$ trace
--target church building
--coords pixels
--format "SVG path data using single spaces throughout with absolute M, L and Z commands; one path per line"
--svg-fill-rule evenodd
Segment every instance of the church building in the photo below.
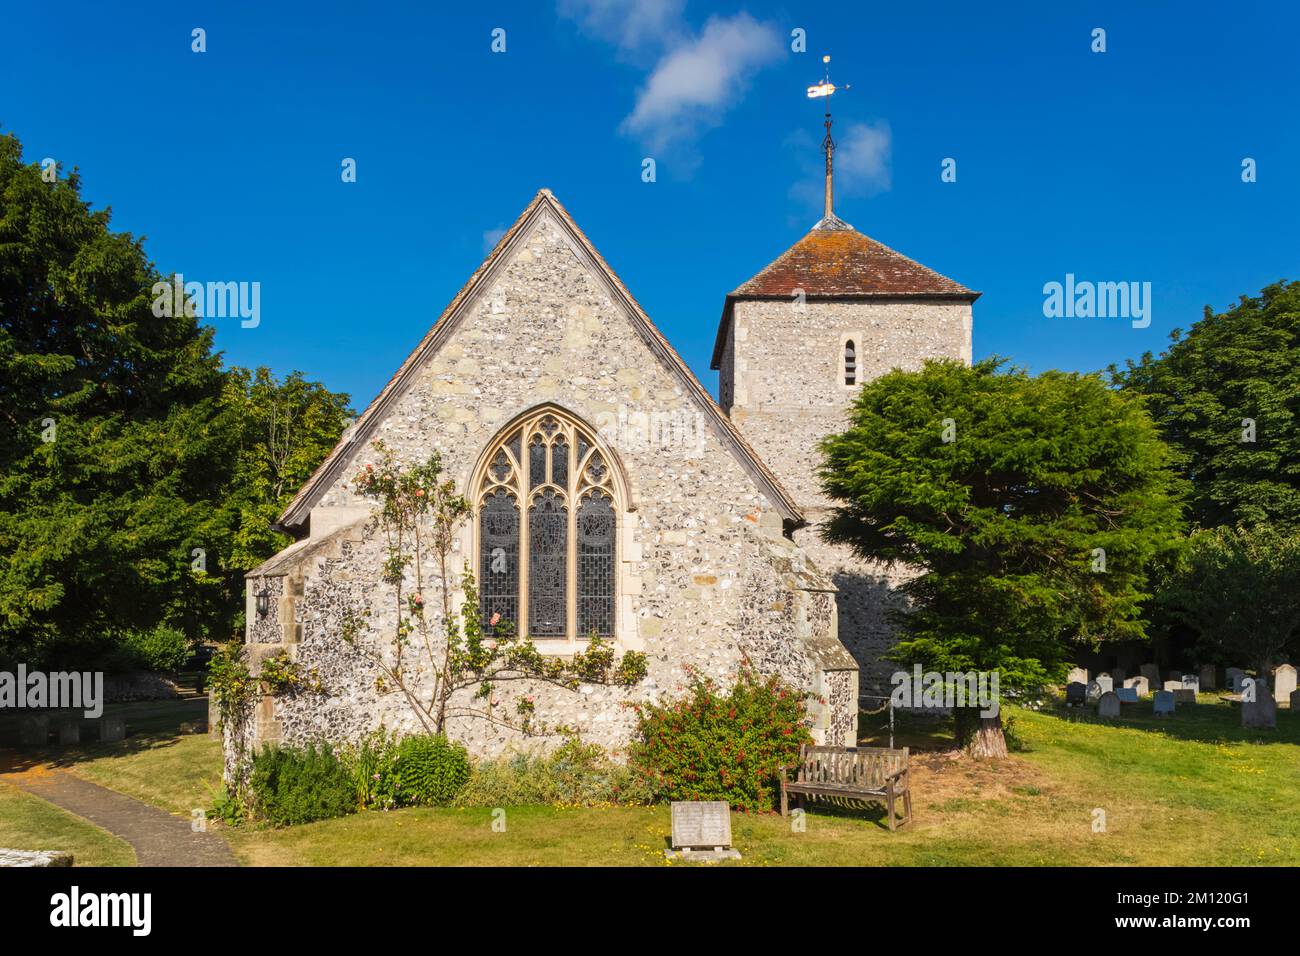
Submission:
M 829 153 L 825 217 L 784 254 L 724 297 L 712 365 L 720 374 L 720 397 L 712 398 L 556 198 L 541 190 L 282 514 L 278 524 L 299 540 L 248 574 L 246 651 L 254 673 L 268 656 L 286 654 L 319 682 L 315 689 L 262 697 L 238 734 L 244 744 L 351 741 L 382 726 L 403 733 L 422 729 L 407 700 L 383 682 L 366 650 L 390 644 L 398 619 L 381 577 L 387 549 L 370 501 L 351 486 L 357 473 L 378 463 L 377 439 L 403 463 L 423 463 L 435 451 L 473 513 L 455 532 L 453 589 L 464 565 L 475 570 L 484 618 L 506 619 L 544 655 L 572 656 L 595 634 L 622 652 L 645 653 L 648 674 L 634 686 L 584 685 L 573 691 L 539 681 L 523 686 L 540 725 L 576 727 L 589 740 L 618 752 L 636 724 L 628 703 L 676 698 L 696 671 L 729 686 L 743 660 L 810 693 L 813 737 L 824 744 L 855 745 L 860 694 L 887 692 L 891 576 L 818 537 L 830 505 L 817 482 L 818 441 L 845 424 L 845 411 L 862 383 L 895 367 L 916 368 L 928 357 L 970 360 L 973 292 L 857 232 L 831 211 Z M 502 723 L 467 717 L 449 721 L 448 734 L 483 757 L 539 742 Z M 425 587 L 440 579 L 426 556 Z

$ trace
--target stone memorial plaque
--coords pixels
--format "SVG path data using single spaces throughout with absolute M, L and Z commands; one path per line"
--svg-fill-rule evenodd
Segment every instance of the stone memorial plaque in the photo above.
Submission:
M 730 813 L 728 804 L 724 801 L 672 802 L 672 845 L 674 849 L 692 849 L 699 848 L 710 849 L 731 847 Z

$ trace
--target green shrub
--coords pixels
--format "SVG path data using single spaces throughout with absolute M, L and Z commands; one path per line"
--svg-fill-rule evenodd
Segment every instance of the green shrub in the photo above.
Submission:
M 113 669 L 129 670 L 138 669 L 165 672 L 174 672 L 183 668 L 191 656 L 192 651 L 189 639 L 181 629 L 164 624 L 160 624 L 150 630 L 125 632 L 118 652 L 113 655 Z
M 250 786 L 257 815 L 275 826 L 285 826 L 345 815 L 357 811 L 357 797 L 355 783 L 347 767 L 329 746 L 313 744 L 304 749 L 269 745 L 255 755 L 250 776 Z
M 654 796 L 627 767 L 610 759 L 601 746 L 584 743 L 575 736 L 570 738 L 560 747 L 546 754 L 517 754 L 475 764 L 468 782 L 455 801 L 459 806 L 583 805 L 619 804 L 632 805 L 651 803 Z
M 442 805 L 451 801 L 462 788 L 470 776 L 470 764 L 467 752 L 463 747 L 451 743 L 442 735 L 416 735 L 403 738 L 397 743 L 395 765 L 397 801 L 405 805 Z
M 774 677 L 760 678 L 749 665 L 743 666 L 734 687 L 723 695 L 712 680 L 695 675 L 685 698 L 665 705 L 637 705 L 638 725 L 630 765 L 662 798 L 673 800 L 725 800 L 736 809 L 754 811 L 772 810 L 780 766 L 796 766 L 801 745 L 812 742 L 806 723 L 805 696 Z
M 360 743 L 346 751 L 343 756 L 355 785 L 358 804 L 361 809 L 392 809 L 400 805 L 399 794 L 399 782 L 396 770 L 398 761 L 398 738 L 381 729 L 362 739 Z

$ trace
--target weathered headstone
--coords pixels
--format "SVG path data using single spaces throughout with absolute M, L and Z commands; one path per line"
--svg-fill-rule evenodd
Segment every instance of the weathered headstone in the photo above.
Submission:
M 1242 723 L 1243 728 L 1266 729 L 1276 729 L 1276 702 L 1264 679 L 1256 679 L 1253 688 L 1249 685 L 1243 686 Z M 1247 699 L 1253 696 L 1253 700 Z
M 1229 667 L 1225 669 L 1225 683 L 1228 689 L 1233 693 L 1241 693 L 1242 689 L 1242 682 L 1246 676 L 1244 670 L 1234 667 Z
M 1199 670 L 1199 678 L 1200 686 L 1203 691 L 1211 691 L 1216 690 L 1218 686 L 1216 668 L 1213 664 L 1207 664 L 1202 666 Z
M 1144 676 L 1137 676 L 1126 679 L 1124 687 L 1135 690 L 1139 697 L 1147 696 L 1150 692 L 1150 688 L 1148 682 L 1148 678 Z
M 1124 682 L 1127 676 L 1127 670 L 1122 667 L 1115 667 L 1110 673 L 1113 681 L 1117 688 L 1124 686 Z
M 98 720 L 99 740 L 103 742 L 114 742 L 123 740 L 125 736 L 125 722 L 122 716 L 103 716 Z
M 1082 704 L 1086 702 L 1087 698 L 1087 689 L 1085 683 L 1074 681 L 1066 685 L 1066 700 L 1067 704 Z
M 49 733 L 49 717 L 44 715 L 24 717 L 20 722 L 19 727 L 20 742 L 22 746 L 37 747 L 44 747 L 48 743 Z
M 1067 679 L 1069 683 L 1077 682 L 1082 683 L 1086 686 L 1089 679 L 1087 668 L 1078 667 L 1074 667 L 1070 672 Z
M 1295 667 L 1289 664 L 1283 664 L 1273 670 L 1273 686 L 1275 703 L 1289 703 L 1292 692 L 1297 689 L 1297 672 Z
M 1114 681 L 1109 675 L 1103 674 L 1096 677 L 1096 682 L 1103 694 L 1114 690 Z
M 740 859 L 740 853 L 731 847 L 730 807 L 726 801 L 675 801 L 671 803 L 672 821 L 672 848 L 664 852 L 669 858 L 700 862 L 711 862 L 727 859 Z
M 1117 694 L 1112 691 L 1107 691 L 1101 695 L 1098 701 L 1098 716 L 1103 719 L 1116 718 L 1120 716 L 1121 706 L 1120 700 Z
M 1166 716 L 1174 714 L 1175 710 L 1174 694 L 1169 691 L 1160 690 L 1155 693 L 1153 699 L 1153 714 L 1156 716 Z
M 1195 704 L 1197 701 L 1196 691 L 1185 687 L 1181 687 L 1172 692 L 1176 702 Z
M 1170 692 L 1172 692 L 1183 689 L 1183 684 L 1181 678 L 1179 679 L 1174 679 L 1166 680 L 1163 685 L 1163 690 Z
M 1183 673 L 1181 670 L 1173 669 L 1166 673 L 1166 682 L 1171 681 L 1176 681 L 1181 684 Z
M 1120 688 L 1115 692 L 1121 704 L 1137 703 L 1139 699 L 1138 690 L 1130 685 L 1129 687 Z
M 1141 665 L 1139 669 L 1140 674 L 1147 679 L 1148 687 L 1154 690 L 1159 689 L 1160 685 L 1159 667 L 1153 663 Z
M 1290 709 L 1294 712 L 1300 712 L 1300 689 L 1292 692 L 1290 699 Z
M 1200 683 L 1199 676 L 1191 674 L 1184 674 L 1182 680 L 1182 688 L 1188 690 L 1199 693 L 1200 689 Z
M 57 729 L 58 741 L 60 745 L 71 745 L 79 743 L 80 739 L 80 723 L 76 720 L 69 720 L 59 725 Z
M 1094 679 L 1087 684 L 1087 700 L 1090 702 L 1096 702 L 1104 692 L 1098 680 Z

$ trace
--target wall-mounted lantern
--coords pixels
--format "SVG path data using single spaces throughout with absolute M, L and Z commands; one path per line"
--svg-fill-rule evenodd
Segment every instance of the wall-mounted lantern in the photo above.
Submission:
M 256 611 L 259 618 L 266 616 L 269 610 L 269 599 L 271 595 L 269 588 L 264 583 L 261 590 L 255 593 L 256 601 Z

